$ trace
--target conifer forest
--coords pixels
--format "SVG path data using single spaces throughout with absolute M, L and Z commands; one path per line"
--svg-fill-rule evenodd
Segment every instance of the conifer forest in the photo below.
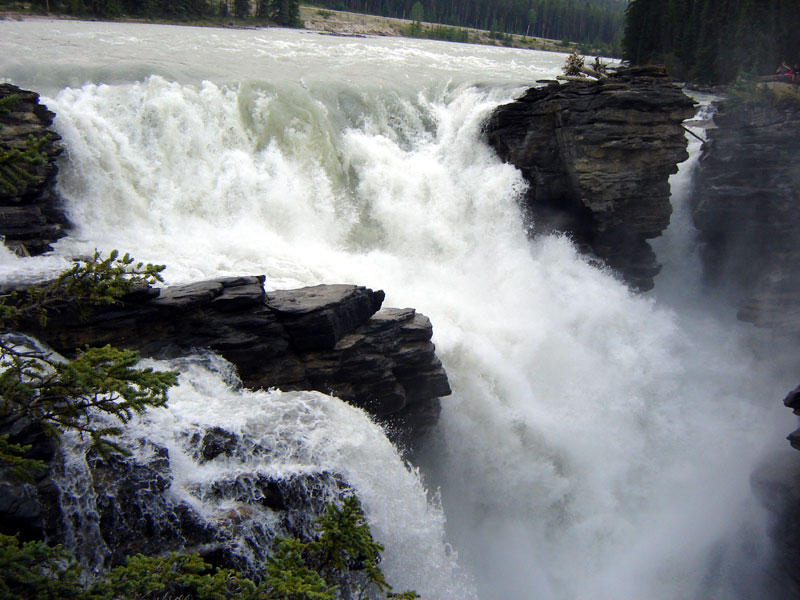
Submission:
M 790 65 L 800 64 L 800 3 L 796 0 L 631 0 L 628 6 L 623 45 L 624 57 L 637 65 L 652 62 L 666 64 L 672 74 L 681 78 L 712 83 L 733 81 L 739 74 L 768 75 L 775 73 L 776 68 L 783 59 Z

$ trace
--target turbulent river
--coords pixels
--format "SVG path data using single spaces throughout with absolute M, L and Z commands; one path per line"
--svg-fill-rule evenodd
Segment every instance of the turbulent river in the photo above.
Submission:
M 672 180 L 675 213 L 671 228 L 654 245 L 665 267 L 651 294 L 633 294 L 611 274 L 592 265 L 562 236 L 529 237 L 517 202 L 526 185 L 516 169 L 502 163 L 482 140 L 481 127 L 494 107 L 512 99 L 537 79 L 557 75 L 565 57 L 558 54 L 386 38 L 346 38 L 279 29 L 243 30 L 36 20 L 0 22 L 0 78 L 43 94 L 65 146 L 58 183 L 75 227 L 50 256 L 25 261 L 3 254 L 0 272 L 7 280 L 60 270 L 71 256 L 119 247 L 141 260 L 167 264 L 167 284 L 225 275 L 266 274 L 267 290 L 323 283 L 354 283 L 387 291 L 385 306 L 412 306 L 432 319 L 435 343 L 454 389 L 432 438 L 411 470 L 364 414 L 324 395 L 236 391 L 218 372 L 198 364 L 185 369 L 168 411 L 156 411 L 142 424 L 177 457 L 168 434 L 177 422 L 233 423 L 278 436 L 276 423 L 286 423 L 288 455 L 270 469 L 299 469 L 310 463 L 346 474 L 360 495 L 377 538 L 386 546 L 384 567 L 396 589 L 415 588 L 425 599 L 612 600 L 767 597 L 771 553 L 766 516 L 750 489 L 750 474 L 768 452 L 791 452 L 783 438 L 793 427 L 792 415 L 779 401 L 793 386 L 794 353 L 736 320 L 731 308 L 702 294 L 690 222 L 683 209 L 699 147 Z M 207 477 L 186 464 L 180 481 Z

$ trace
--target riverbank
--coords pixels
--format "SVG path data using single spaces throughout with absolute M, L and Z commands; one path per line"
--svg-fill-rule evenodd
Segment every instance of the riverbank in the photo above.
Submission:
M 543 38 L 507 34 L 501 39 L 492 38 L 489 31 L 467 28 L 458 28 L 432 23 L 420 23 L 415 32 L 413 28 L 414 22 L 410 20 L 332 10 L 309 6 L 300 6 L 300 17 L 304 29 L 332 35 L 351 36 L 419 37 L 453 41 L 446 36 L 457 32 L 465 43 L 560 52 L 571 52 L 578 48 L 578 44 Z M 242 19 L 230 17 L 204 17 L 182 20 L 170 19 L 123 17 L 105 20 L 132 22 L 230 28 L 259 28 L 275 26 L 264 19 L 250 18 Z M 26 3 L 0 10 L 0 19 L 56 18 L 61 19 L 75 19 L 70 15 L 56 14 L 46 15 L 32 11 Z M 99 20 L 87 17 L 78 20 Z
M 469 28 L 456 27 L 424 22 L 419 24 L 418 35 L 410 35 L 414 22 L 410 20 L 324 9 L 310 6 L 301 6 L 300 13 L 305 29 L 337 35 L 348 35 L 352 36 L 371 35 L 398 37 L 430 37 L 436 39 L 438 34 L 453 32 L 466 33 L 467 39 L 466 43 L 561 52 L 571 52 L 579 45 L 550 39 L 509 34 L 500 39 L 492 38 L 489 31 Z

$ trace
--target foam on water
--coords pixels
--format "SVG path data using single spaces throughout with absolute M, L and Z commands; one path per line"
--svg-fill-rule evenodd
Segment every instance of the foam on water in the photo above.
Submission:
M 361 498 L 374 538 L 386 546 L 383 567 L 388 580 L 397 590 L 413 589 L 428 598 L 457 599 L 473 597 L 474 593 L 455 564 L 456 557 L 444 540 L 444 518 L 440 508 L 429 502 L 417 471 L 408 467 L 377 425 L 362 411 L 335 398 L 314 392 L 249 391 L 233 389 L 219 358 L 211 362 L 207 359 L 185 361 L 163 366 L 181 369 L 180 385 L 170 392 L 169 408 L 150 411 L 131 425 L 128 436 L 134 437 L 142 435 L 168 450 L 174 476 L 171 492 L 192 505 L 209 520 L 220 517 L 221 502 L 206 498 L 197 491 L 219 481 L 262 475 L 279 479 L 304 474 L 326 472 L 342 476 Z M 247 445 L 230 457 L 200 464 L 193 458 L 194 450 L 186 433 L 198 429 L 220 428 L 273 452 L 268 461 L 261 453 L 248 452 Z
M 203 70 L 167 61 L 150 69 L 155 75 L 103 86 L 98 80 L 56 92 L 48 99 L 67 147 L 59 184 L 78 229 L 56 247 L 62 256 L 118 246 L 140 259 L 168 264 L 169 282 L 222 275 L 266 273 L 268 288 L 348 281 L 387 290 L 387 305 L 415 307 L 433 319 L 436 347 L 454 387 L 423 461 L 428 488 L 441 489 L 448 534 L 485 598 L 751 598 L 770 552 L 763 516 L 749 489 L 749 474 L 764 452 L 782 444 L 792 418 L 778 401 L 795 384 L 764 338 L 714 310 L 688 315 L 669 306 L 670 297 L 635 295 L 609 273 L 590 265 L 563 236 L 528 239 L 517 202 L 526 185 L 515 168 L 502 164 L 481 139 L 481 128 L 493 107 L 512 98 L 526 78 L 556 73 L 557 67 L 520 66 L 521 54 L 499 49 L 447 48 L 461 58 L 434 59 L 429 45 L 331 40 L 329 69 L 352 57 L 359 70 L 342 69 L 347 79 L 302 70 L 309 55 L 327 44 L 315 37 L 310 50 L 299 51 L 303 33 L 282 33 L 284 44 L 270 44 L 270 59 L 236 66 L 229 78 L 216 72 L 232 48 L 258 56 L 262 33 L 223 34 L 227 43 L 203 51 L 212 74 L 205 83 L 185 73 Z M 392 499 L 382 491 L 383 466 L 368 461 L 385 440 L 339 404 L 318 395 L 300 395 L 301 407 L 343 426 L 354 443 L 326 446 L 326 457 L 361 478 L 358 489 L 387 546 L 386 567 L 408 587 L 424 590 L 431 573 L 422 563 L 444 560 L 442 539 L 415 555 L 396 536 L 419 521 L 432 532 L 443 516 L 424 504 L 417 478 L 406 474 L 409 488 Z M 281 396 L 242 393 L 243 404 L 284 403 Z M 141 27 L 136 53 L 151 47 L 152 29 Z M 121 80 L 141 66 L 120 64 Z M 180 77 L 163 76 L 169 69 L 182 69 Z M 191 30 L 175 44 L 190 44 Z M 457 77 L 447 61 L 463 67 Z

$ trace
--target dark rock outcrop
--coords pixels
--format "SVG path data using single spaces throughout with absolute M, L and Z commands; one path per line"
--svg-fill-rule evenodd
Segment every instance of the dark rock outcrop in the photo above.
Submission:
M 146 287 L 128 295 L 121 304 L 100 308 L 84 318 L 69 309 L 49 313 L 46 330 L 33 321 L 22 326 L 65 356 L 84 346 L 112 345 L 140 350 L 146 357 L 173 358 L 208 347 L 235 365 L 244 385 L 253 388 L 279 388 L 283 390 L 315 390 L 329 393 L 364 409 L 389 426 L 391 438 L 408 446 L 436 423 L 440 411 L 439 398 L 450 393 L 447 377 L 431 343 L 432 327 L 428 318 L 410 309 L 380 309 L 385 293 L 353 285 L 322 285 L 293 290 L 263 291 L 264 276 L 221 279 L 159 289 Z
M 69 306 L 49 311 L 46 330 L 33 322 L 21 326 L 67 356 L 87 344 L 139 349 L 145 355 L 163 358 L 180 357 L 210 348 L 234 364 L 244 385 L 254 388 L 279 387 L 284 390 L 317 390 L 330 393 L 365 409 L 387 425 L 390 436 L 408 447 L 439 419 L 439 397 L 450 393 L 447 378 L 431 342 L 431 321 L 411 309 L 381 309 L 384 293 L 353 285 L 327 285 L 265 293 L 262 277 L 237 277 L 158 289 L 142 287 L 126 296 L 120 304 L 101 307 L 85 316 Z M 51 470 L 30 483 L 18 482 L 0 469 L 0 532 L 62 544 L 92 568 L 103 569 L 123 563 L 125 556 L 137 553 L 152 555 L 174 551 L 197 552 L 213 565 L 236 568 L 254 576 L 272 551 L 274 536 L 312 537 L 314 519 L 323 513 L 327 503 L 346 494 L 350 487 L 341 474 L 312 469 L 272 475 L 259 469 L 277 459 L 284 450 L 254 436 L 217 427 L 176 432 L 176 442 L 182 449 L 181 464 L 194 462 L 197 469 L 215 461 L 225 466 L 213 480 L 203 478 L 175 493 L 172 457 L 166 448 L 144 438 L 124 439 L 130 454 L 104 456 L 71 443 L 60 446 L 33 425 L 0 423 L 0 435 L 9 434 L 11 443 L 33 444 L 28 457 L 48 461 Z M 205 360 L 202 352 L 191 360 Z
M 693 198 L 693 220 L 700 233 L 706 278 L 710 286 L 724 290 L 737 304 L 741 320 L 787 332 L 800 332 L 800 246 L 796 240 L 800 224 L 800 101 L 791 99 L 770 101 L 766 97 L 763 103 L 736 103 L 725 101 L 719 104 L 714 120 L 717 127 L 711 130 L 696 177 Z
M 309 539 L 313 536 L 313 521 L 324 512 L 326 503 L 338 498 L 348 487 L 339 476 L 325 471 L 270 476 L 257 472 L 238 472 L 207 483 L 197 484 L 190 491 L 191 503 L 169 492 L 173 477 L 168 450 L 141 439 L 140 445 L 151 447 L 148 460 L 114 454 L 106 458 L 90 452 L 87 459 L 95 501 L 88 514 L 96 514 L 98 534 L 107 550 L 102 561 L 108 566 L 122 565 L 126 556 L 138 553 L 157 555 L 173 551 L 196 552 L 216 566 L 239 569 L 251 575 L 260 575 L 258 568 L 273 550 L 273 539 L 277 534 Z M 192 505 L 200 501 L 212 514 L 202 514 Z M 53 535 L 51 531 L 48 539 L 68 541 L 68 534 Z
M 272 551 L 275 535 L 312 539 L 314 520 L 324 513 L 326 504 L 345 495 L 350 488 L 340 475 L 322 470 L 274 475 L 238 469 L 236 459 L 214 481 L 200 481 L 178 494 L 172 488 L 175 476 L 168 449 L 141 438 L 121 442 L 131 453 L 103 455 L 70 442 L 59 446 L 49 437 L 54 454 L 48 460 L 50 468 L 31 483 L 19 482 L 0 470 L 0 532 L 27 540 L 45 539 L 51 544 L 62 544 L 87 567 L 102 570 L 125 563 L 125 558 L 134 554 L 159 555 L 171 552 L 196 552 L 214 566 L 239 569 L 251 576 L 258 576 L 262 565 Z M 235 434 L 218 429 L 182 434 L 182 445 L 187 448 L 209 448 L 209 438 L 225 438 L 228 449 L 211 458 L 198 452 L 194 459 L 198 465 L 250 451 Z M 240 455 L 238 465 L 247 464 Z
M 530 89 L 518 101 L 499 107 L 492 115 L 486 130 L 487 139 L 502 158 L 519 168 L 529 184 L 526 202 L 536 232 L 556 230 L 568 232 L 576 242 L 602 259 L 637 289 L 646 290 L 653 287 L 653 277 L 661 270 L 646 239 L 659 236 L 669 223 L 671 210 L 668 178 L 688 156 L 682 121 L 694 115 L 694 102 L 667 78 L 663 69 L 651 67 L 622 70 L 607 79 L 597 81 L 571 82 Z
M 768 598 L 800 598 L 800 573 L 797 568 L 800 560 L 800 538 L 797 534 L 800 529 L 800 457 L 787 449 L 787 451 L 770 454 L 756 467 L 750 478 L 750 484 L 755 496 L 766 510 L 768 519 L 768 532 L 776 548 L 766 582 L 771 589 L 766 589 L 761 593 Z
M 0 233 L 7 247 L 22 255 L 35 255 L 52 250 L 51 243 L 66 235 L 64 231 L 68 224 L 59 199 L 54 189 L 54 182 L 57 169 L 55 162 L 62 149 L 59 144 L 60 136 L 50 129 L 55 114 L 39 103 L 39 94 L 21 89 L 9 84 L 0 84 Z
M 785 397 L 783 401 L 785 406 L 792 409 L 795 415 L 800 415 L 800 386 L 798 386 Z M 794 449 L 800 450 L 800 428 L 790 434 L 787 438 Z
M 19 535 L 22 540 L 40 539 L 51 523 L 56 521 L 60 512 L 58 508 L 59 491 L 47 471 L 37 471 L 30 473 L 31 481 L 21 481 L 5 468 L 0 470 L 0 533 L 7 535 Z M 9 443 L 29 447 L 24 456 L 28 459 L 40 460 L 48 464 L 54 464 L 60 461 L 59 444 L 38 424 L 26 419 L 11 421 L 7 419 L 0 419 L 0 435 L 7 435 Z

